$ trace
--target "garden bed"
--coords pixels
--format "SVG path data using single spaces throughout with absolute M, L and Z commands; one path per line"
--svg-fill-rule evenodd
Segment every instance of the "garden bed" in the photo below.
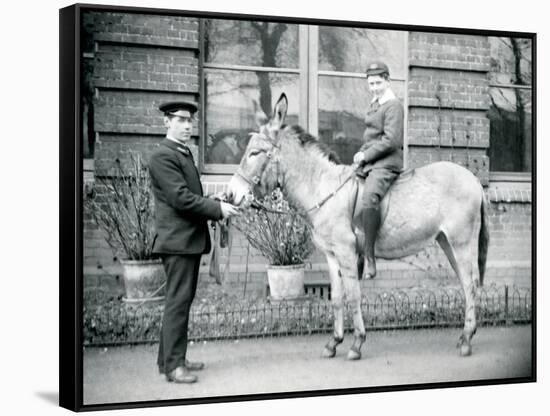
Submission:
M 225 292 L 221 287 L 213 287 L 209 292 L 199 292 L 192 308 L 189 330 L 189 339 L 197 341 L 206 340 L 277 336 L 331 332 L 333 323 L 332 306 L 330 301 L 309 296 L 290 302 L 273 302 L 268 299 L 242 299 Z M 367 330 L 462 326 L 464 317 L 464 300 L 461 291 L 453 288 L 431 290 L 423 289 L 372 292 L 362 299 L 362 310 Z M 158 342 L 163 307 L 162 303 L 147 303 L 139 305 L 125 304 L 119 297 L 104 298 L 98 303 L 99 297 L 85 301 L 83 331 L 85 345 L 108 345 Z M 531 322 L 532 315 L 531 289 L 504 286 L 500 287 L 492 286 L 479 290 L 478 321 L 479 325 L 495 325 Z M 345 329 L 352 330 L 351 314 L 348 308 L 345 317 Z

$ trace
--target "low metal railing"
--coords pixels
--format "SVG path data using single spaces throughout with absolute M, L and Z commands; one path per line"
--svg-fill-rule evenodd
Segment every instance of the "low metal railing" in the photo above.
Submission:
M 268 300 L 233 302 L 224 305 L 200 304 L 192 307 L 189 329 L 190 340 L 197 341 L 312 334 L 331 332 L 333 325 L 333 314 L 330 300 L 310 295 L 297 300 L 276 302 Z M 462 327 L 464 320 L 464 297 L 462 290 L 453 288 L 436 289 L 388 290 L 367 293 L 362 299 L 362 312 L 367 330 L 448 327 Z M 84 310 L 84 346 L 92 346 L 147 343 L 158 341 L 163 308 L 163 304 L 144 304 L 138 306 L 124 303 L 116 299 L 98 303 L 86 303 Z M 479 288 L 477 312 L 478 325 L 506 325 L 532 322 L 532 297 L 530 289 L 506 286 Z M 352 330 L 352 319 L 348 304 L 345 315 L 345 329 Z

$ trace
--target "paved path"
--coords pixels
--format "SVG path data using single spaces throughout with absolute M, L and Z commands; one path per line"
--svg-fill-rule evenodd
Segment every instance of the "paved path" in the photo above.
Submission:
M 472 357 L 459 357 L 455 347 L 460 329 L 449 329 L 370 332 L 363 348 L 363 360 L 351 362 L 344 359 L 353 337 L 347 336 L 334 359 L 324 359 L 319 356 L 328 335 L 305 336 L 209 342 L 191 345 L 188 351 L 188 358 L 207 362 L 207 368 L 199 373 L 199 382 L 192 385 L 179 385 L 168 383 L 156 372 L 156 344 L 136 347 L 86 348 L 84 355 L 84 404 L 91 404 L 151 400 L 157 400 L 315 390 L 437 382 L 525 377 L 531 375 L 531 325 L 510 327 L 480 328 L 474 339 Z

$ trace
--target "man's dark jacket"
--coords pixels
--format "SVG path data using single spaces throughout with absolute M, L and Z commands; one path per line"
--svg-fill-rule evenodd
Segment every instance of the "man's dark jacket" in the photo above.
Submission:
M 149 167 L 155 199 L 156 214 L 155 219 L 156 235 L 153 249 L 153 253 L 176 254 L 199 254 L 208 253 L 211 248 L 210 238 L 207 223 L 207 219 L 218 220 L 222 218 L 220 202 L 204 197 L 199 173 L 195 166 L 192 155 L 188 148 L 168 139 L 163 139 L 150 158 Z

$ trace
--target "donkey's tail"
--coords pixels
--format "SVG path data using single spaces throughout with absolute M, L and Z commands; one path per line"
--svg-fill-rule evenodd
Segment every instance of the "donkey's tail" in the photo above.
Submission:
M 489 242 L 490 238 L 489 234 L 486 196 L 482 190 L 482 194 L 480 210 L 481 222 L 478 243 L 478 259 L 479 279 L 479 283 L 481 287 L 483 285 L 484 275 L 486 270 L 486 266 Z

